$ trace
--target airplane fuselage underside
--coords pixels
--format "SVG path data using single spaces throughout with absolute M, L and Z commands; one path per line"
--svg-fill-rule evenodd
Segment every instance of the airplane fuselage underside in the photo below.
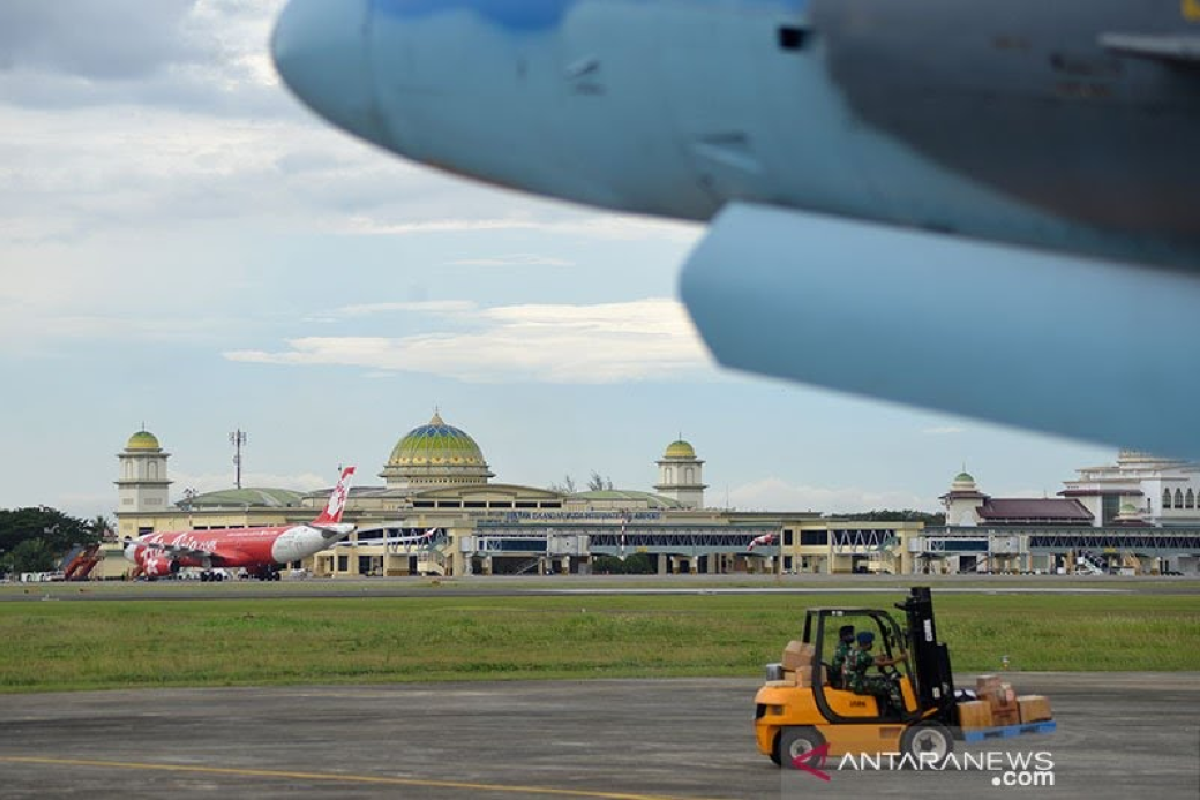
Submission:
M 614 209 L 705 220 L 731 199 L 821 211 L 868 220 L 1125 260 L 1186 266 L 1200 263 L 1200 161 L 1193 152 L 1200 135 L 1200 73 L 1194 62 L 1141 58 L 1105 46 L 1106 36 L 1200 36 L 1177 0 L 1138 5 L 1118 0 L 984 4 L 942 0 L 655 0 L 567 0 L 532 2 L 339 2 L 343 16 L 360 15 L 345 41 L 351 90 L 308 98 L 315 108 L 365 138 L 408 157 L 491 182 Z

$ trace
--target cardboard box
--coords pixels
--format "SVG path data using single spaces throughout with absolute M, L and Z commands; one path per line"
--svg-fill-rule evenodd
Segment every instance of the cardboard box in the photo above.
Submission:
M 812 680 L 812 671 L 811 667 L 804 667 L 794 670 L 784 669 L 784 680 L 790 682 L 790 685 L 801 687 L 810 687 L 813 685 Z
M 982 674 L 977 677 L 976 684 L 976 694 L 981 698 L 990 693 L 994 693 L 1003 680 L 997 675 L 993 674 Z
M 977 679 L 976 692 L 978 699 L 985 701 L 994 709 L 1017 709 L 1016 695 L 1010 683 L 1002 680 L 998 675 L 982 675 Z
M 1015 705 L 1006 707 L 991 707 L 992 726 L 1012 726 L 1019 725 L 1021 722 L 1018 706 Z
M 810 667 L 815 659 L 815 651 L 812 644 L 798 641 L 790 641 L 783 652 L 782 661 L 784 668 L 793 670 L 803 667 Z
M 1052 719 L 1049 699 L 1043 696 L 1019 696 L 1018 701 L 1020 720 L 1021 724 Z
M 977 700 L 958 704 L 957 708 L 959 713 L 960 727 L 964 729 L 983 728 L 992 726 L 991 706 L 986 702 Z

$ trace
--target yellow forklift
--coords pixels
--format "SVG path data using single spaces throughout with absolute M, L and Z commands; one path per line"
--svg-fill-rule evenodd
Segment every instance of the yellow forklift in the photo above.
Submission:
M 808 754 L 827 744 L 826 755 L 897 753 L 918 760 L 940 763 L 953 751 L 955 736 L 973 741 L 1054 730 L 1054 722 L 973 730 L 963 737 L 948 648 L 938 641 L 930 588 L 917 586 L 897 609 L 905 613 L 906 627 L 902 628 L 887 610 L 861 608 L 816 608 L 807 610 L 802 645 L 811 656 L 811 666 L 788 680 L 782 664 L 768 664 L 766 684 L 757 692 L 755 725 L 758 749 L 775 763 L 789 769 Z M 894 664 L 878 668 L 892 695 L 901 698 L 899 707 L 885 696 L 857 694 L 840 684 L 839 676 L 831 674 L 832 655 L 839 641 L 838 630 L 852 624 L 857 632 L 874 632 L 875 655 Z M 965 693 L 961 700 L 974 700 L 972 693 Z

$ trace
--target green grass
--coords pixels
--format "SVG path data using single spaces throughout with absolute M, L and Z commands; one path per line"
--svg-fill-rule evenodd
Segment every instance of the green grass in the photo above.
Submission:
M 758 677 L 765 662 L 777 660 L 786 640 L 798 637 L 804 609 L 808 604 L 889 606 L 898 595 L 796 597 L 722 595 L 670 596 L 331 598 L 167 601 L 19 602 L 0 605 L 0 692 L 73 690 L 120 687 L 361 683 L 423 680 L 733 676 Z M 998 670 L 1003 655 L 1016 670 L 1151 671 L 1200 670 L 1200 596 L 1004 596 L 944 595 L 936 599 L 940 637 L 949 643 L 956 672 Z
M 97 599 L 140 592 L 170 591 L 171 596 L 195 598 L 219 597 L 232 588 L 244 595 L 278 598 L 300 590 L 309 595 L 338 594 L 360 590 L 367 596 L 380 596 L 392 592 L 427 592 L 432 596 L 451 589 L 457 592 L 484 592 L 500 588 L 518 591 L 536 589 L 612 589 L 633 590 L 666 588 L 689 591 L 717 588 L 843 589 L 849 594 L 862 587 L 895 588 L 900 594 L 906 586 L 943 586 L 955 588 L 1018 589 L 1094 589 L 1167 594 L 1185 594 L 1200 591 L 1200 580 L 1191 578 L 1127 578 L 1115 576 L 933 576 L 759 575 L 578 576 L 560 577 L 529 576 L 475 577 L 432 579 L 316 579 L 300 582 L 288 580 L 278 582 L 238 581 L 213 585 L 196 581 L 156 583 L 114 581 L 73 583 L 0 584 L 0 599 L 49 596 L 67 598 L 87 595 Z

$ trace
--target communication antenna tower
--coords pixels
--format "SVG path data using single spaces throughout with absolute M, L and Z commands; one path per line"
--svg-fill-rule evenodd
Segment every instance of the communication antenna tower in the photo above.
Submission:
M 247 441 L 248 437 L 247 433 L 239 429 L 229 433 L 229 441 L 235 448 L 235 454 L 233 458 L 233 462 L 235 466 L 235 484 L 237 489 L 241 490 L 241 465 L 242 461 L 241 452 L 242 447 Z

